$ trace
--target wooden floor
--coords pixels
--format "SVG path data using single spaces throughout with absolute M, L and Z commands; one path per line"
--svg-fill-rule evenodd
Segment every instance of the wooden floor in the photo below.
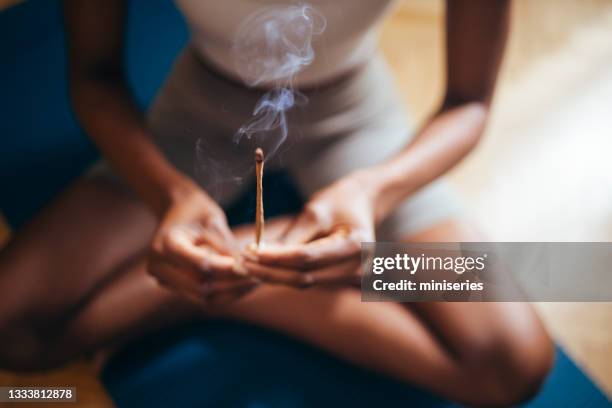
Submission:
M 514 5 L 513 31 L 495 103 L 493 116 L 484 141 L 477 151 L 451 174 L 452 181 L 467 203 L 473 218 L 493 240 L 506 241 L 612 241 L 612 163 L 607 154 L 612 151 L 611 129 L 612 81 L 612 2 L 605 0 L 516 0 Z M 442 29 L 443 3 L 439 0 L 405 0 L 384 27 L 382 47 L 396 75 L 397 82 L 416 121 L 422 120 L 440 98 L 442 87 L 443 40 Z M 612 392 L 612 304 L 562 304 L 548 303 L 537 305 L 545 322 L 556 339 L 608 394 Z M 0 384 L 69 384 L 78 386 L 80 406 L 102 407 L 111 405 L 87 362 L 78 362 L 64 369 L 34 376 L 17 376 L 10 373 L 0 373 Z M 9 235 L 0 218 L 0 242 Z M 0 0 L 0 5 L 14 3 L 18 0 Z

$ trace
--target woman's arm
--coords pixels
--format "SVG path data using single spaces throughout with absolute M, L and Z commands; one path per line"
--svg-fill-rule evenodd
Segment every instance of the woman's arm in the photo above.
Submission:
M 171 166 L 152 143 L 141 113 L 138 109 L 127 86 L 124 70 L 124 42 L 126 11 L 125 0 L 110 0 L 102 2 L 95 0 L 65 0 L 64 4 L 68 43 L 70 93 L 76 115 L 86 132 L 93 140 L 103 155 L 130 184 L 159 217 L 175 197 L 192 188 L 192 182 Z
M 447 0 L 446 33 L 447 53 L 447 64 L 446 92 L 441 108 L 436 112 L 407 147 L 391 160 L 365 172 L 365 177 L 371 181 L 376 199 L 376 221 L 381 220 L 393 210 L 398 204 L 415 191 L 435 179 L 454 166 L 476 146 L 483 132 L 488 115 L 491 100 L 508 32 L 510 0 Z
M 223 211 L 214 200 L 186 175 L 181 173 L 169 163 L 153 143 L 141 113 L 138 109 L 127 86 L 124 68 L 124 38 L 126 21 L 126 2 L 122 0 L 65 0 L 65 14 L 68 38 L 70 89 L 75 112 L 87 133 L 94 141 L 103 155 L 131 185 L 160 219 L 147 260 L 147 270 L 162 283 L 195 300 L 205 301 L 200 294 L 192 293 L 204 282 L 211 287 L 206 296 L 211 297 L 238 289 L 239 295 L 246 285 L 253 286 L 254 282 L 241 276 L 235 241 Z

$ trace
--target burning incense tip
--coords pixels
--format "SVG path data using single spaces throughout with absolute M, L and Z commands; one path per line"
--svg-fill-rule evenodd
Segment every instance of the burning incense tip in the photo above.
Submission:
M 256 196 L 256 205 L 255 240 L 256 247 L 260 245 L 261 238 L 263 234 L 264 224 L 264 220 L 263 197 L 262 193 L 263 187 L 262 183 L 263 179 L 264 153 L 260 147 L 255 150 L 256 180 L 256 185 L 257 189 Z
M 255 151 L 255 161 L 256 163 L 260 163 L 263 162 L 264 158 L 263 150 L 261 148 L 257 148 Z

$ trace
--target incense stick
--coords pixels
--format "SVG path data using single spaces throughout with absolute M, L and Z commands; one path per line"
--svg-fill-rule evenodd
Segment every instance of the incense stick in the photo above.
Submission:
M 261 238 L 263 234 L 264 226 L 264 215 L 262 189 L 263 191 L 263 180 L 264 154 L 262 148 L 257 148 L 255 151 L 255 167 L 257 188 L 256 195 L 256 203 L 255 242 L 256 246 L 260 245 Z

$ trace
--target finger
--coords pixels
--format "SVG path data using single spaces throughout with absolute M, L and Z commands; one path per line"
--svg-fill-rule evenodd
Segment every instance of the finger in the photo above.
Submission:
M 284 284 L 302 288 L 314 285 L 352 285 L 360 283 L 362 273 L 360 261 L 350 259 L 337 264 L 331 265 L 312 271 L 298 271 L 294 269 L 273 267 L 251 262 L 245 264 L 251 275 L 271 283 Z
M 158 263 L 151 268 L 151 272 L 162 286 L 178 293 L 189 300 L 200 304 L 207 303 L 211 298 L 230 293 L 241 294 L 254 289 L 261 284 L 261 281 L 255 278 L 238 278 L 203 281 L 199 280 L 184 269 L 179 268 L 169 263 Z
M 178 231 L 170 231 L 166 237 L 164 244 L 164 250 L 168 252 L 170 256 L 179 262 L 185 262 L 198 271 L 207 275 L 228 276 L 234 276 L 241 273 L 242 269 L 238 267 L 236 260 L 233 257 L 216 253 L 210 247 L 204 246 L 198 246 L 186 235 Z
M 150 266 L 149 271 L 155 278 L 161 286 L 169 290 L 176 292 L 181 296 L 193 302 L 200 303 L 204 302 L 201 296 L 196 288 L 201 284 L 195 276 L 190 276 L 188 271 L 184 269 L 180 269 L 173 265 L 166 263 L 158 262 Z
M 227 255 L 234 254 L 237 247 L 235 238 L 227 225 L 223 220 L 214 219 L 210 220 L 205 220 L 200 223 L 191 224 L 174 227 L 173 231 L 179 231 L 187 236 L 197 246 L 205 244 L 213 248 L 216 252 Z
M 260 246 L 256 253 L 256 258 L 261 264 L 283 266 L 307 269 L 328 264 L 332 264 L 345 259 L 358 256 L 361 249 L 361 241 L 356 233 L 350 233 L 345 230 L 339 230 L 327 236 L 305 244 L 287 244 L 287 245 L 271 243 Z
M 212 249 L 220 254 L 225 255 L 231 255 L 231 250 L 225 242 L 225 238 L 221 237 L 218 232 L 202 227 L 197 233 L 197 234 L 190 238 L 195 246 L 208 246 Z
M 209 227 L 207 231 L 206 242 L 216 250 L 221 253 L 227 255 L 237 255 L 239 252 L 239 243 L 225 221 L 220 219 L 215 219 L 208 222 L 207 226 Z
M 317 218 L 312 211 L 305 210 L 301 213 L 290 223 L 285 231 L 280 235 L 279 242 L 286 244 L 300 244 L 309 242 L 321 233 L 321 225 L 317 222 Z
M 197 233 L 192 235 L 193 239 L 193 246 L 200 249 L 205 252 L 209 249 L 215 250 L 211 255 L 214 259 L 215 251 L 221 255 L 231 256 L 234 260 L 233 271 L 236 275 L 244 276 L 246 272 L 241 266 L 238 261 L 240 258 L 240 247 L 239 243 L 229 228 L 226 223 L 220 221 L 215 223 L 210 224 L 210 228 L 206 229 L 200 226 Z M 214 260 L 211 268 L 215 269 Z M 190 239 L 185 240 L 190 242 Z M 210 248 L 205 248 L 207 246 Z
M 249 280 L 256 281 L 256 278 L 241 275 L 231 274 L 223 274 L 211 272 L 204 273 L 200 270 L 194 268 L 191 264 L 163 255 L 150 255 L 148 270 L 152 275 L 162 281 L 168 277 L 176 276 L 175 282 L 179 281 L 184 286 L 193 287 L 205 282 L 211 282 L 222 280 L 232 281 Z M 240 266 L 244 272 L 246 274 L 244 267 Z
M 356 285 L 360 284 L 362 275 L 361 262 L 351 259 L 340 264 L 326 267 L 310 273 L 314 285 Z
M 303 288 L 311 286 L 313 282 L 310 274 L 292 269 L 264 265 L 247 260 L 244 264 L 249 273 L 249 276 L 252 276 L 266 282 Z

